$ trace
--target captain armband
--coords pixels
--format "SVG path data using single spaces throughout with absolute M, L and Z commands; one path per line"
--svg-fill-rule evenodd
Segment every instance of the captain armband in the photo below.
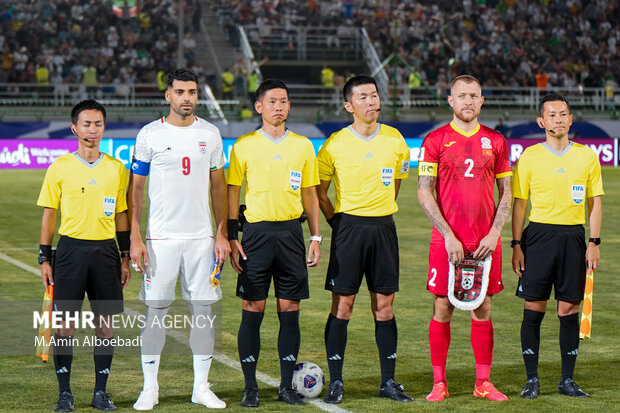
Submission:
M 419 168 L 418 175 L 421 176 L 437 176 L 437 163 L 427 162 L 420 162 L 419 164 Z

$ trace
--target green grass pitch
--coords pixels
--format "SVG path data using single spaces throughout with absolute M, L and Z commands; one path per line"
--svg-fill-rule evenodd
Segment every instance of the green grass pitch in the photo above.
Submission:
M 368 293 L 362 287 L 350 325 L 344 369 L 345 401 L 340 407 L 352 412 L 423 411 L 450 411 L 561 412 L 573 410 L 583 412 L 616 411 L 620 365 L 618 322 L 616 314 L 620 300 L 619 264 L 620 222 L 620 169 L 604 168 L 603 173 L 606 195 L 603 199 L 602 263 L 595 279 L 592 339 L 582 341 L 575 375 L 575 379 L 592 398 L 576 400 L 556 394 L 560 371 L 558 336 L 559 324 L 553 302 L 543 323 L 540 362 L 541 396 L 534 401 L 520 399 L 519 394 L 525 380 L 519 335 L 523 304 L 514 294 L 517 280 L 510 267 L 510 222 L 503 231 L 503 275 L 506 289 L 494 298 L 493 315 L 495 334 L 495 353 L 491 379 L 498 389 L 509 395 L 509 401 L 500 404 L 472 397 L 475 367 L 469 339 L 469 314 L 456 310 L 453 319 L 447 374 L 451 397 L 442 403 L 428 403 L 424 398 L 432 386 L 427 327 L 430 319 L 432 299 L 425 287 L 430 224 L 417 203 L 415 169 L 402 185 L 399 200 L 400 211 L 395 216 L 400 242 L 401 272 L 400 292 L 396 295 L 395 311 L 399 328 L 399 340 L 396 378 L 416 400 L 411 404 L 400 404 L 377 397 L 380 374 Z M 23 325 L 15 321 L 18 314 L 40 308 L 42 289 L 40 278 L 29 270 L 7 261 L 7 257 L 39 270 L 36 260 L 42 209 L 35 205 L 45 171 L 0 171 L 0 323 L 3 331 L 0 340 L 0 411 L 51 411 L 57 398 L 57 384 L 52 363 L 43 364 L 34 355 L 34 347 L 14 348 L 13 337 L 23 330 L 32 335 L 31 325 Z M 323 258 L 319 267 L 310 270 L 311 298 L 301 304 L 302 343 L 299 360 L 314 361 L 327 372 L 322 332 L 330 307 L 330 294 L 322 289 L 330 247 L 327 241 L 322 248 Z M 205 408 L 189 403 L 193 375 L 189 351 L 176 351 L 182 346 L 169 336 L 160 369 L 160 403 L 155 412 L 199 411 Z M 119 352 L 114 359 L 108 389 L 120 411 L 130 410 L 141 389 L 142 377 L 138 355 Z M 222 274 L 222 353 L 236 361 L 236 334 L 240 319 L 240 301 L 234 294 L 236 274 L 227 263 Z M 257 369 L 279 380 L 276 340 L 278 328 L 274 297 L 271 293 L 262 327 L 262 349 Z M 239 405 L 243 389 L 242 373 L 215 361 L 209 377 L 217 394 L 226 401 L 230 411 L 248 411 Z M 93 411 L 90 402 L 94 380 L 92 355 L 77 355 L 73 362 L 72 385 L 77 411 Z M 293 411 L 292 407 L 277 402 L 276 388 L 261 384 L 261 407 L 256 411 Z M 132 309 L 143 311 L 135 301 L 141 280 L 135 274 L 124 295 Z M 316 407 L 308 404 L 297 411 L 321 411 Z M 327 223 L 321 221 L 321 234 L 329 235 Z

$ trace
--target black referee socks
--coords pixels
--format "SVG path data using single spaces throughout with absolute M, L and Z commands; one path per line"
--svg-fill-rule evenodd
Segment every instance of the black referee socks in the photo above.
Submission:
M 346 320 L 337 318 L 330 313 L 325 328 L 325 341 L 327 358 L 330 375 L 330 382 L 332 383 L 338 380 L 342 382 L 342 373 L 344 356 L 347 340 L 347 327 L 350 320 Z
M 382 382 L 382 386 L 390 379 L 394 379 L 395 373 L 396 354 L 397 348 L 397 339 L 398 335 L 397 330 L 397 326 L 395 317 L 387 321 L 379 321 L 375 320 L 375 337 L 379 353 Z
M 522 352 L 526 370 L 527 378 L 530 379 L 538 376 L 538 365 L 540 341 L 540 327 L 545 314 L 544 312 L 540 312 L 524 309 L 523 318 L 521 329 L 521 336 Z
M 73 356 L 73 336 L 61 336 L 55 333 L 54 338 L 53 358 L 59 386 L 59 394 L 64 391 L 71 392 L 70 381 L 71 368 Z
M 292 379 L 294 368 L 296 364 L 299 351 L 300 343 L 299 311 L 291 311 L 289 312 L 278 312 L 278 317 L 280 321 L 280 328 L 278 338 L 278 350 L 280 361 L 281 379 L 280 390 L 292 387 Z
M 263 319 L 264 313 L 260 312 L 254 312 L 242 310 L 242 318 L 238 334 L 238 349 L 242 370 L 244 375 L 246 388 L 258 388 L 256 380 L 256 367 L 260 351 L 260 326 Z
M 559 338 L 562 366 L 562 382 L 568 378 L 572 378 L 576 362 L 579 345 L 579 322 L 578 313 L 565 316 L 558 316 L 560 321 Z
M 110 344 L 113 342 L 114 336 L 110 338 L 102 338 L 101 344 L 94 347 L 93 355 L 96 375 L 96 381 L 94 389 L 94 392 L 101 390 L 105 392 L 107 382 L 110 372 L 114 351 L 114 345 Z

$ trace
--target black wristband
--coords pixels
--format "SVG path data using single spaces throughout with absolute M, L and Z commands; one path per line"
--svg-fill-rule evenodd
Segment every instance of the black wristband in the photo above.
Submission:
M 228 236 L 228 240 L 230 241 L 234 240 L 238 240 L 238 233 L 239 227 L 238 229 L 239 221 L 236 219 L 228 219 L 227 224 Z
M 49 261 L 51 260 L 52 256 L 52 246 L 50 245 L 45 245 L 41 244 L 39 247 L 39 255 L 40 257 L 44 257 Z
M 127 252 L 122 252 L 120 255 L 121 259 L 128 258 L 130 258 L 130 254 Z
M 120 251 L 128 251 L 130 248 L 130 231 L 117 231 L 116 233 L 118 245 Z

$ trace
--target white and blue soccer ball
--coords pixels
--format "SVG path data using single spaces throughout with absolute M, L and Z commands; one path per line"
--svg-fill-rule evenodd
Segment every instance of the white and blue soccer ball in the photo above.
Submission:
M 314 363 L 305 361 L 297 364 L 294 370 L 292 382 L 292 388 L 302 395 L 306 398 L 314 398 L 320 395 L 323 389 L 325 381 L 324 373 L 320 367 Z

